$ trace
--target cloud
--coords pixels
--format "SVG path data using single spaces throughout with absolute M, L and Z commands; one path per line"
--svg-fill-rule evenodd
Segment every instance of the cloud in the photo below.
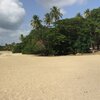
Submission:
M 21 6 L 23 6 L 21 2 L 18 0 L 0 0 L 0 28 L 12 30 L 14 30 L 18 29 L 18 28 L 21 24 L 23 20 L 23 18 L 25 14 L 25 9 Z
M 63 9 L 60 9 L 60 11 L 64 16 L 66 13 L 67 12 Z
M 0 0 L 0 45 L 6 43 L 10 43 L 15 41 L 18 42 L 19 40 L 20 32 L 19 34 L 20 29 L 20 25 L 22 24 L 25 14 L 25 9 L 23 8 L 23 4 L 18 0 Z
M 85 1 L 87 0 L 36 0 L 36 2 L 47 8 L 49 8 L 53 6 L 57 6 L 61 8 L 66 6 L 70 6 L 76 3 L 81 4 Z
M 3 44 L 7 43 L 20 42 L 20 39 L 19 38 L 21 34 L 26 35 L 30 32 L 30 29 L 27 30 L 19 29 L 15 31 L 16 30 L 11 30 L 0 28 L 0 45 L 5 45 Z

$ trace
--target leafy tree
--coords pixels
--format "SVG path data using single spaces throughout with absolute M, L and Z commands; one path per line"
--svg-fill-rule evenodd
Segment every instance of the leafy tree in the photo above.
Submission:
M 23 41 L 24 41 L 24 37 L 22 33 L 20 36 L 20 40 Z
M 13 46 L 12 51 L 14 53 L 21 53 L 23 48 L 22 43 L 17 43 L 17 44 Z
M 100 8 L 94 9 L 90 11 L 88 8 L 85 12 L 85 19 L 79 12 L 75 17 L 71 18 L 68 18 L 60 20 L 59 20 L 62 16 L 61 12 L 60 14 L 60 9 L 56 8 L 58 7 L 53 7 L 52 9 L 51 7 L 51 12 L 46 14 L 45 17 L 45 22 L 48 27 L 42 25 L 41 22 L 41 21 L 38 16 L 34 16 L 32 20 L 33 29 L 31 31 L 29 35 L 25 36 L 22 35 L 21 38 L 21 43 L 16 44 L 12 47 L 14 47 L 13 52 L 20 52 L 24 53 L 29 54 L 47 55 L 63 55 L 70 54 L 83 53 L 87 53 L 91 52 L 91 48 L 94 50 L 99 50 L 100 48 Z M 53 27 L 49 27 L 51 23 L 51 20 L 54 21 Z M 6 45 L 5 47 L 7 47 Z

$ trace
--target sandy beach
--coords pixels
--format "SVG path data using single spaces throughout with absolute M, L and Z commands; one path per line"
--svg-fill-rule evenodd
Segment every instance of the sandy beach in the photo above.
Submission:
M 40 57 L 32 55 L 13 54 L 10 52 L 0 52 L 0 100 L 100 100 L 100 55 L 94 55 L 74 56 L 68 56 L 50 57 Z

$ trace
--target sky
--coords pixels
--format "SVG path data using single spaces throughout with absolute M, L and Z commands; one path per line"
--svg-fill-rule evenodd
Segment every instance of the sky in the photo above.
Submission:
M 20 33 L 21 34 L 26 35 L 30 33 L 32 26 L 31 28 L 30 22 L 32 18 L 33 15 L 38 15 L 41 19 L 41 21 L 44 17 L 44 14 L 48 12 L 49 12 L 49 10 L 52 6 L 56 6 L 60 8 L 60 9 L 63 14 L 63 18 L 69 18 L 74 17 L 79 11 L 82 15 L 87 8 L 92 9 L 100 7 L 100 0 L 0 0 L 0 45 L 2 45 L 6 43 L 19 42 Z

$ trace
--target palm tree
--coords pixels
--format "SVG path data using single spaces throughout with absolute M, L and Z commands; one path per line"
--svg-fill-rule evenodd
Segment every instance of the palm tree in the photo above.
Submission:
M 85 17 L 86 18 L 91 16 L 91 12 L 88 8 L 84 13 Z
M 50 13 L 46 13 L 45 16 L 44 21 L 49 28 L 51 26 L 49 25 L 53 22 L 52 21 Z
M 32 28 L 38 29 L 42 26 L 41 22 L 42 22 L 37 15 L 34 15 L 32 20 L 31 21 L 31 25 L 34 27 Z
M 50 14 L 53 21 L 54 19 L 54 22 L 58 21 L 61 17 L 62 19 L 62 15 L 63 15 L 60 11 L 60 9 L 55 6 L 52 6 L 54 7 L 49 10 L 51 10 Z

